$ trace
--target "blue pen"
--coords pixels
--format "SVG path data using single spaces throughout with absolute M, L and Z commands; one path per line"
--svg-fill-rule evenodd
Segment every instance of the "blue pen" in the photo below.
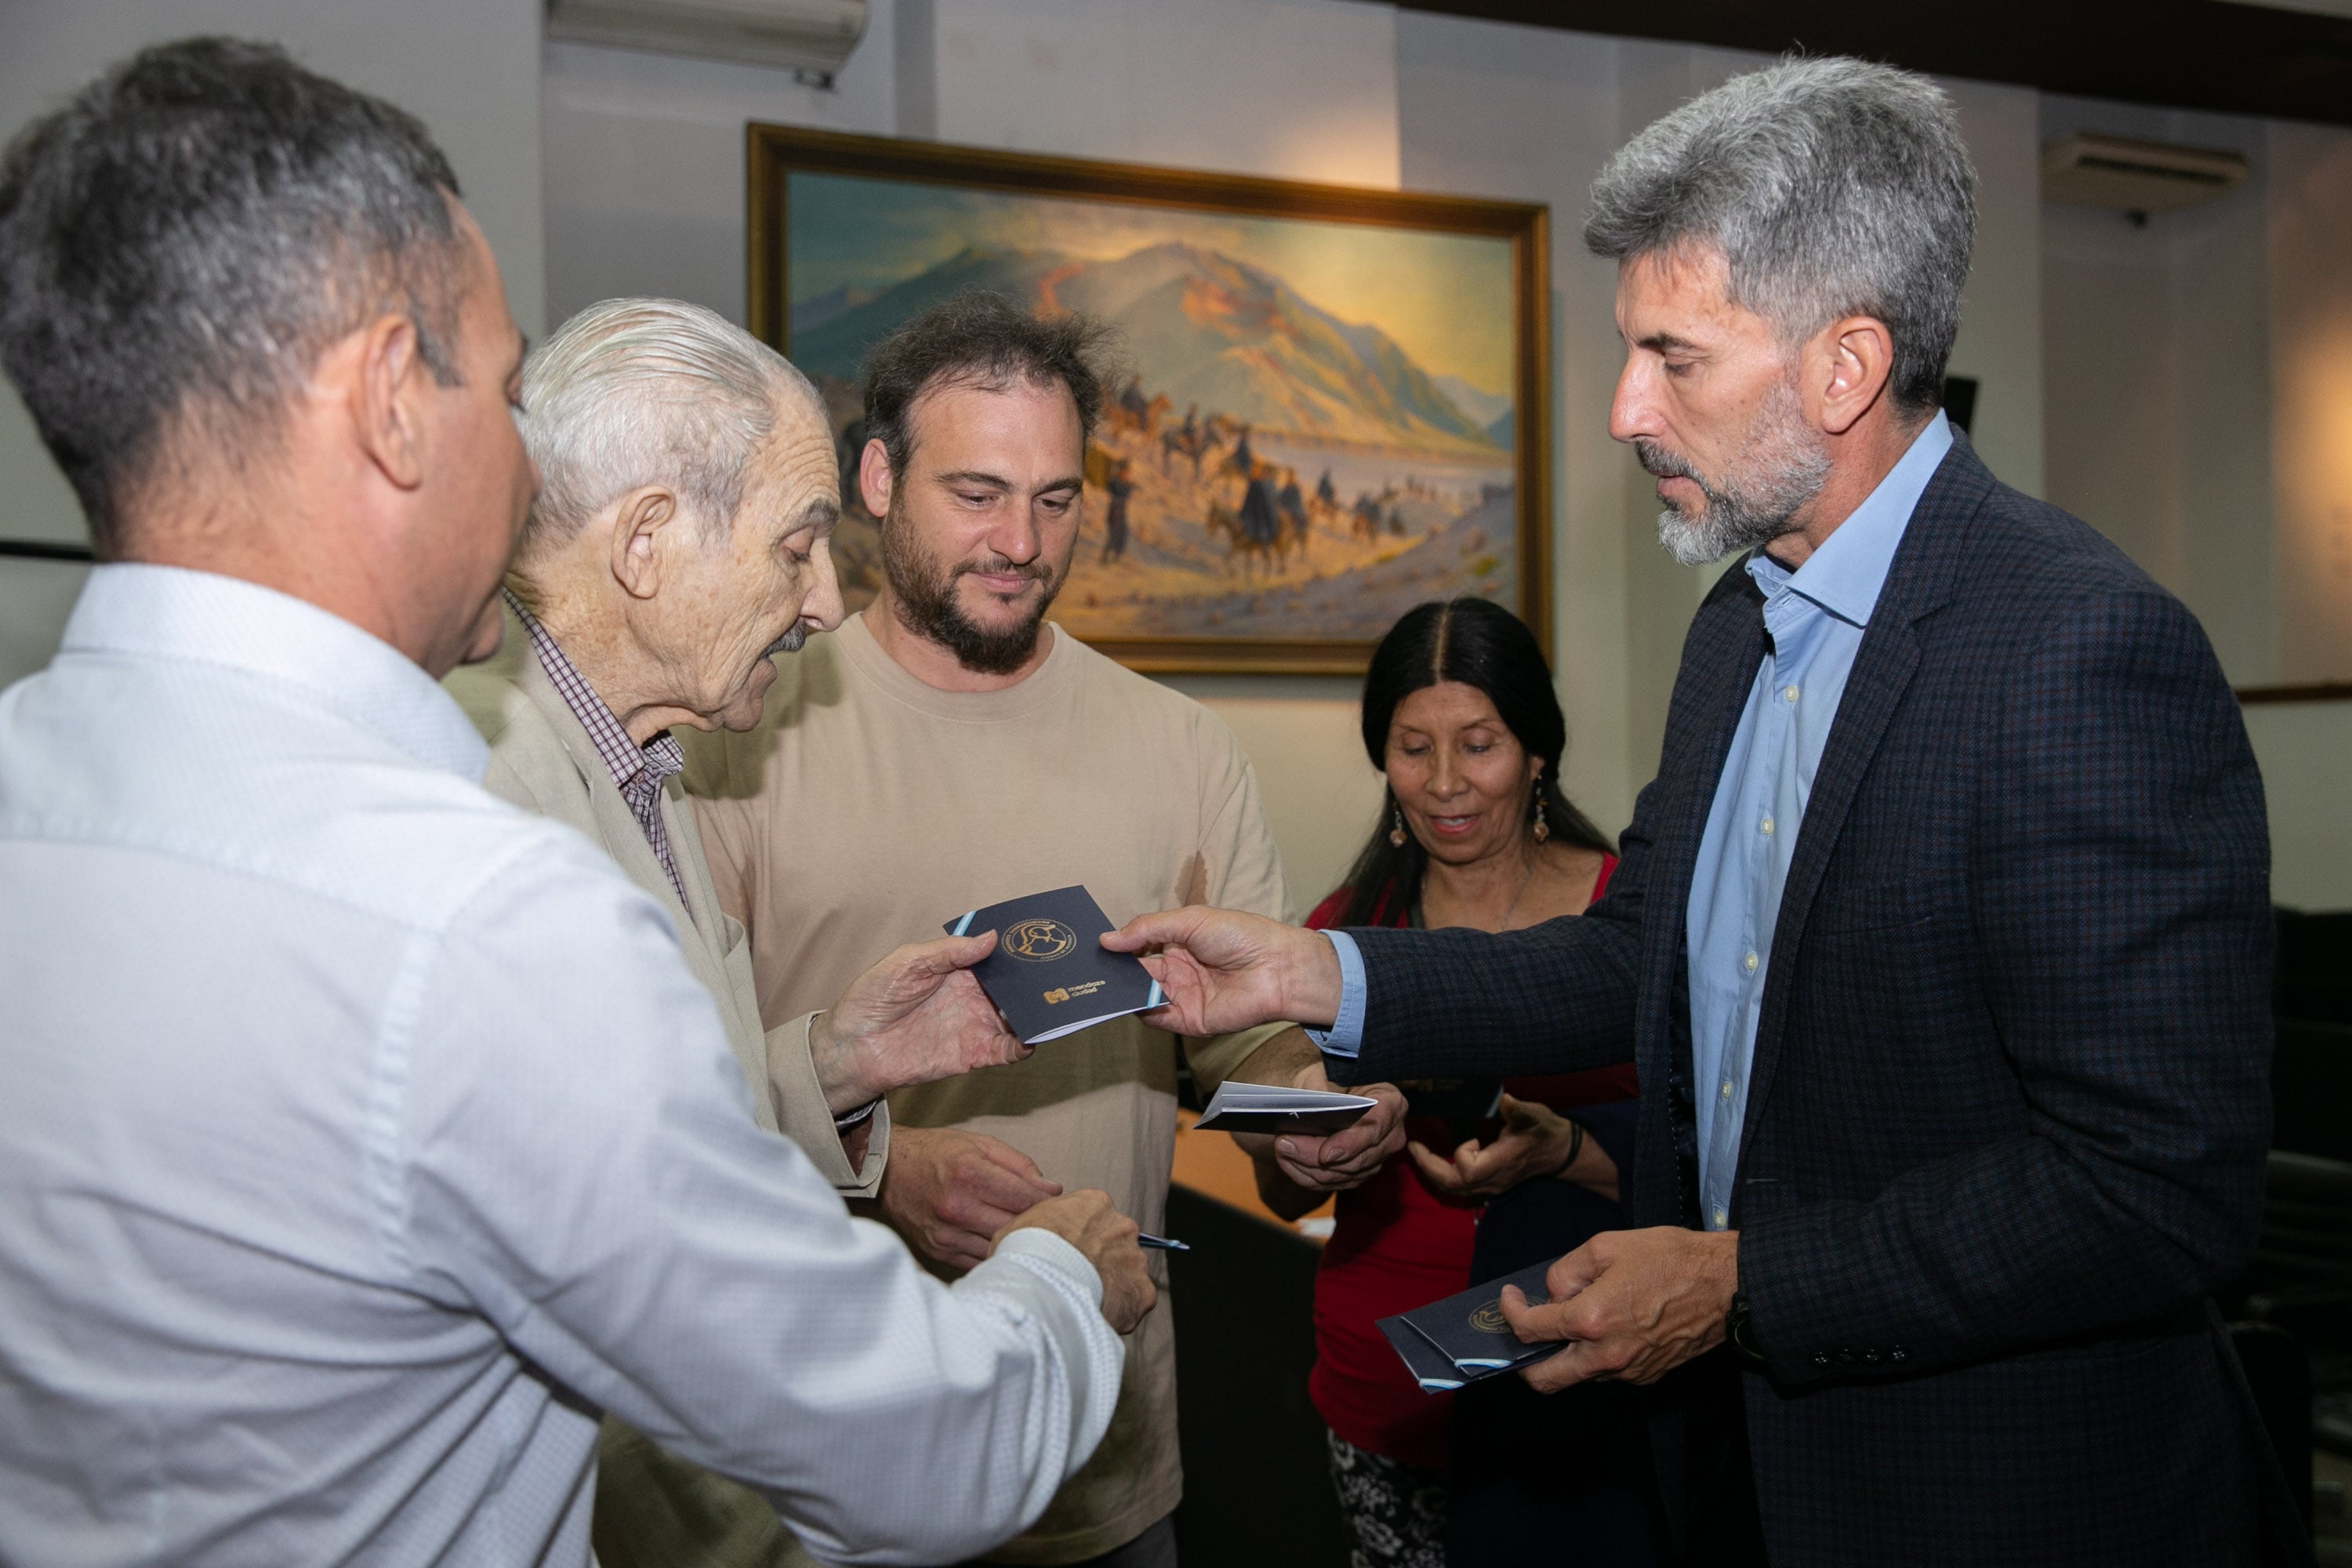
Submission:
M 1190 1250 L 1189 1245 L 1180 1240 L 1154 1236 L 1145 1233 L 1139 1233 L 1138 1245 L 1143 1248 L 1167 1250 Z

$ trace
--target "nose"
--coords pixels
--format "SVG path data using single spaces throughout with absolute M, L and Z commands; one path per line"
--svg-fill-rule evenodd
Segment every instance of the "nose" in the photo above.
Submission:
M 1433 759 L 1433 768 L 1426 786 L 1431 796 L 1443 800 L 1460 793 L 1465 782 L 1451 747 L 1438 747 Z
M 1034 507 L 1014 505 L 1002 509 L 1005 515 L 990 532 L 986 542 L 992 550 L 1015 566 L 1025 565 L 1038 556 L 1042 549 L 1041 532 L 1034 514 Z
M 819 540 L 812 552 L 817 580 L 802 605 L 800 621 L 814 629 L 828 632 L 837 629 L 845 616 L 845 609 L 828 540 Z
M 1609 434 L 1617 442 L 1627 443 L 1642 437 L 1656 438 L 1661 433 L 1661 425 L 1656 416 L 1654 394 L 1654 372 L 1640 351 L 1629 350 L 1613 394 L 1609 420 Z

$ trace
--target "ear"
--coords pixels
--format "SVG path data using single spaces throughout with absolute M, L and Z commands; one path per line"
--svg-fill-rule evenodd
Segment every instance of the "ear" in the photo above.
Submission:
M 1891 374 L 1893 347 L 1891 332 L 1885 323 L 1869 316 L 1853 316 L 1833 324 L 1814 339 L 1815 364 L 1809 378 L 1819 392 L 1821 402 L 1816 416 L 1820 428 L 1832 437 L 1845 434 L 1881 398 Z
M 331 351 L 320 367 L 321 379 L 341 382 L 357 443 L 373 467 L 395 488 L 411 492 L 420 487 L 425 478 L 425 402 L 433 381 L 418 353 L 415 324 L 405 316 L 388 314 L 375 319 L 345 341 L 341 353 Z
M 619 502 L 610 526 L 609 543 L 612 573 L 616 582 L 633 599 L 651 599 L 660 589 L 667 555 L 677 542 L 679 510 L 674 493 L 660 486 L 645 486 L 628 493 Z
M 868 513 L 878 520 L 887 514 L 893 493 L 893 478 L 887 447 L 878 437 L 868 441 L 860 455 L 858 479 L 861 498 Z

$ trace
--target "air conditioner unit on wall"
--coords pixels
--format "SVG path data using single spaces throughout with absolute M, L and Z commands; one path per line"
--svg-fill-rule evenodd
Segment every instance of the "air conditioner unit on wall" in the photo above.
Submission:
M 2077 132 L 2051 141 L 2042 151 L 2042 193 L 2043 199 L 2120 210 L 2139 216 L 2180 209 L 2221 196 L 2242 183 L 2248 172 L 2248 161 L 2239 153 L 2145 142 L 2088 132 Z
M 548 34 L 555 39 L 797 69 L 830 79 L 861 39 L 867 22 L 868 0 L 549 0 Z

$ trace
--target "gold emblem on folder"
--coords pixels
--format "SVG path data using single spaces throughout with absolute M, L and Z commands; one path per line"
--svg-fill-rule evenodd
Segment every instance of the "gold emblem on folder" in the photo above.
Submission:
M 1071 952 L 1076 946 L 1076 933 L 1065 923 L 1047 918 L 1035 918 L 1016 922 L 1005 930 L 1000 945 L 1010 955 L 1020 960 L 1042 963 L 1058 959 Z
M 1044 999 L 1048 1005 L 1067 1002 L 1070 994 L 1066 988 L 1054 988 L 1042 993 Z
M 1503 1315 L 1499 1300 L 1481 1306 L 1469 1314 L 1467 1321 L 1472 1330 L 1483 1333 L 1498 1335 L 1510 1332 L 1509 1326 Z

